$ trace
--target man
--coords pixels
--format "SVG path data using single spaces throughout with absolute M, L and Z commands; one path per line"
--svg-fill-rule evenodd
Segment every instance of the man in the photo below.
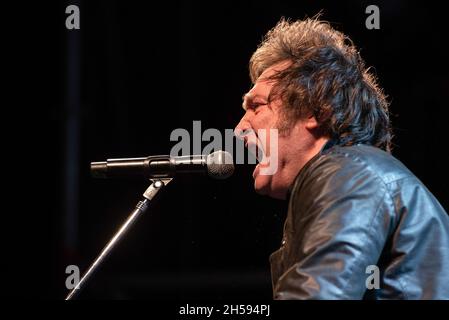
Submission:
M 269 32 L 250 60 L 250 73 L 254 86 L 244 97 L 243 107 L 246 112 L 234 131 L 251 146 L 257 145 L 268 161 L 277 161 L 277 171 L 273 174 L 261 174 L 264 164 L 257 165 L 253 174 L 256 191 L 277 198 L 289 200 L 289 205 L 281 248 L 270 256 L 274 299 L 449 299 L 449 217 L 440 204 L 419 180 L 402 164 L 389 153 L 391 136 L 387 102 L 375 79 L 368 71 L 354 46 L 342 33 L 334 30 L 326 23 L 313 19 L 291 22 L 282 20 Z M 278 128 L 278 141 L 264 141 L 256 134 L 262 130 L 267 131 Z M 272 143 L 277 143 L 277 157 L 269 157 Z

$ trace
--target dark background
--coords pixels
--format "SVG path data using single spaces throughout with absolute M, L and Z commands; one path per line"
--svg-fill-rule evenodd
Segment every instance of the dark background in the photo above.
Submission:
M 22 3 L 3 7 L 4 54 L 3 124 L 3 209 L 2 296 L 63 299 L 67 293 L 65 286 L 65 266 L 75 263 L 83 273 L 133 207 L 149 183 L 142 181 L 93 180 L 89 174 L 89 162 L 110 158 L 168 154 L 174 143 L 169 140 L 172 129 L 185 128 L 192 133 L 192 120 L 202 120 L 202 128 L 233 128 L 242 115 L 240 96 L 250 88 L 247 64 L 263 35 L 283 16 L 295 19 L 313 16 L 322 10 L 322 18 L 351 37 L 389 96 L 395 135 L 393 153 L 417 175 L 448 211 L 447 156 L 447 111 L 449 92 L 446 18 L 439 1 L 412 4 L 408 1 L 297 1 L 206 1 L 164 2 L 136 1 L 56 1 Z M 254 194 L 251 166 L 239 166 L 231 179 L 218 181 L 202 176 L 176 178 L 155 200 L 148 213 L 139 221 L 82 293 L 80 298 L 224 299 L 237 298 L 272 298 L 268 256 L 279 247 L 287 204 Z M 81 12 L 81 30 L 67 30 L 65 9 L 68 4 L 78 4 Z M 380 7 L 381 30 L 367 30 L 365 8 L 372 3 Z

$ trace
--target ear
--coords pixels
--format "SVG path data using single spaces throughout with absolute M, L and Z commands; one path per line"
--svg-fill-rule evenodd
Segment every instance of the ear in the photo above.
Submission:
M 315 117 L 314 116 L 310 116 L 305 119 L 305 128 L 311 131 L 316 129 L 320 126 L 319 125 Z

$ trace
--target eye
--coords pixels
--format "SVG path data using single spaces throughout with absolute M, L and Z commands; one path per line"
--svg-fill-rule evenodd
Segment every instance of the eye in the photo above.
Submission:
M 253 100 L 249 99 L 243 102 L 243 109 L 246 110 L 250 110 L 254 112 L 256 114 L 260 111 L 260 107 L 267 105 L 267 102 L 266 102 L 262 100 L 255 99 Z
M 267 104 L 263 103 L 254 103 L 252 107 L 252 108 L 256 114 L 261 111 L 261 107 L 265 106 Z

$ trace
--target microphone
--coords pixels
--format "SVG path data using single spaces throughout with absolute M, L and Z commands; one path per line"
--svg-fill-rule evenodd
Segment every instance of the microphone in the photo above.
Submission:
M 217 179 L 225 179 L 231 176 L 234 171 L 233 159 L 230 153 L 225 151 L 217 151 L 207 155 L 193 155 L 172 157 L 168 155 L 162 155 L 137 158 L 109 159 L 103 162 L 91 162 L 91 173 L 94 178 L 117 178 L 121 177 L 142 178 L 165 178 L 172 177 L 179 173 L 202 173 L 206 172 L 210 176 Z

